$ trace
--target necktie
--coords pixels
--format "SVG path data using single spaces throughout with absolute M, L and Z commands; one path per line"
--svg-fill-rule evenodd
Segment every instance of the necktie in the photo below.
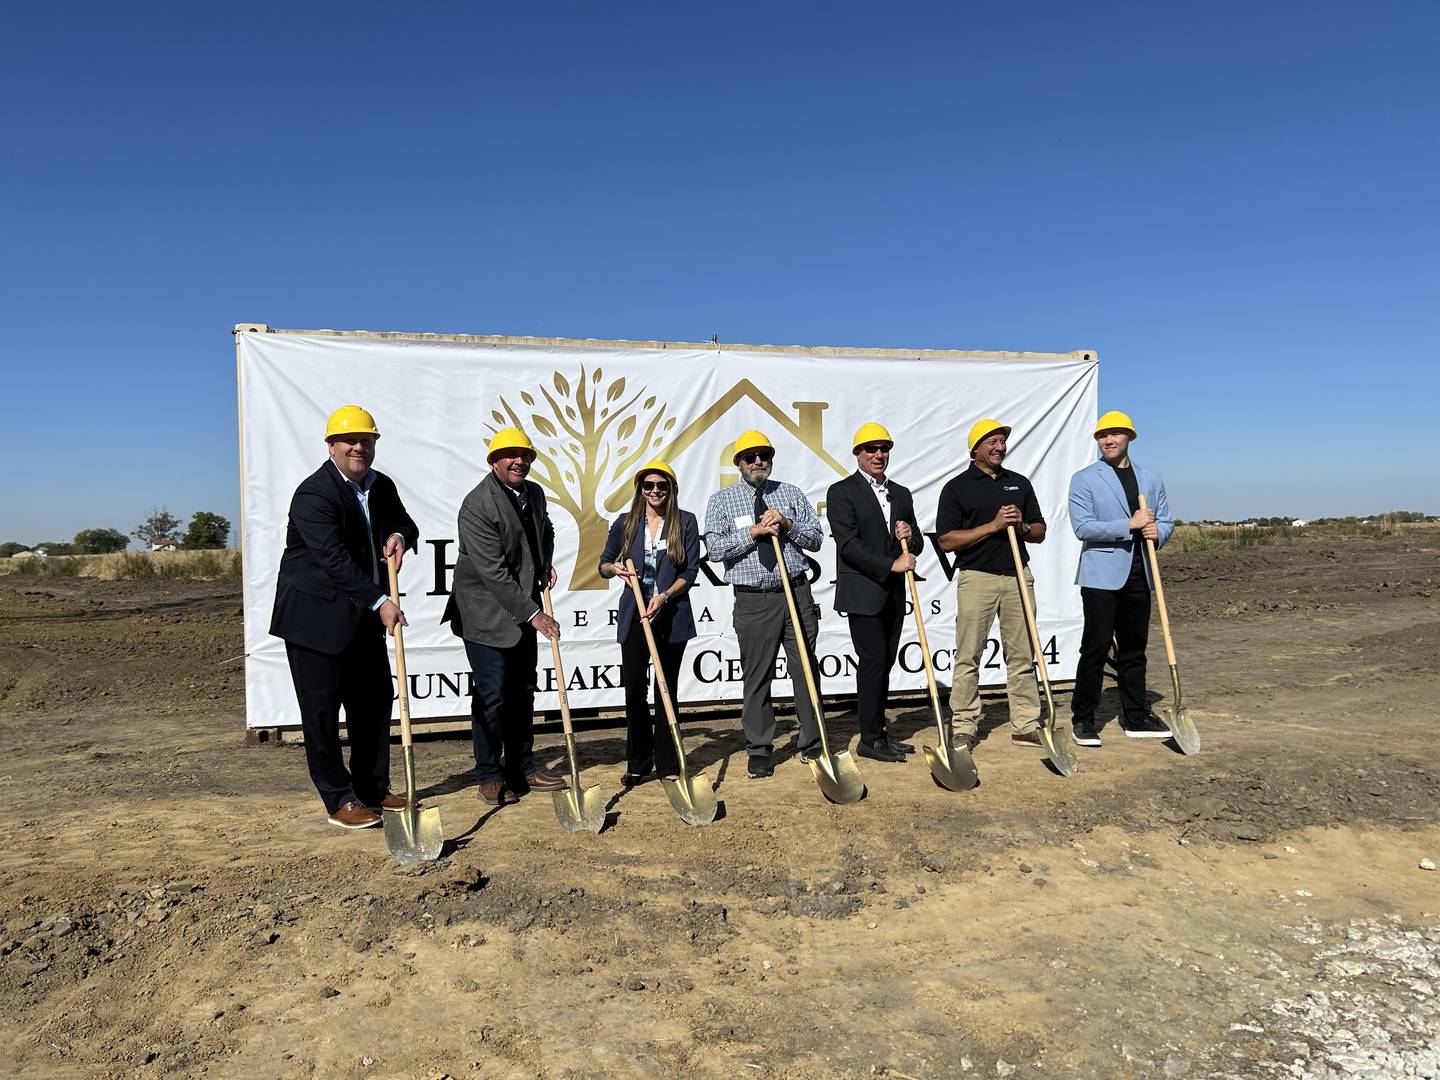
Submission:
M 765 570 L 774 572 L 777 568 L 777 561 L 774 545 L 768 535 L 763 538 L 758 548 L 758 556 L 760 564 Z M 756 489 L 754 509 L 754 517 L 757 525 L 767 509 L 762 493 L 763 489 L 763 483 L 761 488 Z
M 522 515 L 529 515 L 527 495 L 523 487 L 512 490 L 514 490 L 519 509 Z

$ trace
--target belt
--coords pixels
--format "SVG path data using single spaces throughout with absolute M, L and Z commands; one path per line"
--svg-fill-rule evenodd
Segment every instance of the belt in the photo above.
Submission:
M 736 592 L 746 593 L 767 594 L 777 594 L 783 592 L 783 586 L 779 586 L 771 588 L 737 584 L 733 586 Z

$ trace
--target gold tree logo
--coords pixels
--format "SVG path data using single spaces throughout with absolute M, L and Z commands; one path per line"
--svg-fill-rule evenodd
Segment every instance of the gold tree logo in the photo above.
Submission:
M 520 411 L 503 397 L 491 415 L 497 427 L 516 426 L 530 433 L 537 446 L 531 477 L 547 491 L 551 502 L 572 515 L 580 534 L 569 590 L 604 589 L 610 584 L 599 577 L 597 567 L 610 527 L 596 502 L 599 492 L 628 485 L 635 469 L 655 455 L 677 419 L 666 415 L 667 406 L 642 387 L 627 397 L 627 380 L 622 376 L 602 388 L 603 368 L 587 372 L 583 365 L 574 383 L 556 371 L 551 386 L 537 386 L 538 399 L 530 391 L 519 392 Z

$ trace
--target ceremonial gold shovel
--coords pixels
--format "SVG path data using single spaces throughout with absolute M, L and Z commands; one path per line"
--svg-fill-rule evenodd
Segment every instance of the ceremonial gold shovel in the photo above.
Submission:
M 780 575 L 805 679 L 820 738 L 820 755 L 807 762 L 823 794 L 832 802 L 843 804 L 858 802 L 865 793 L 865 786 L 859 770 L 848 749 L 835 754 L 831 753 L 819 694 L 815 682 L 803 628 L 794 599 L 791 584 L 778 537 L 771 533 Z
M 649 619 L 645 615 L 645 602 L 633 561 L 627 558 L 625 565 L 630 572 L 629 582 L 636 604 L 636 614 L 643 629 L 677 757 L 678 779 L 660 778 L 668 800 L 680 818 L 688 824 L 696 826 L 709 824 L 715 820 L 718 808 L 713 786 L 703 771 L 692 776 L 687 768 L 683 744 L 677 718 Z
M 398 624 L 393 628 L 401 721 L 402 754 L 406 788 L 406 807 L 400 810 L 383 810 L 382 815 L 384 833 L 389 851 L 401 865 L 438 860 L 443 847 L 444 835 L 438 808 L 418 809 L 417 800 L 408 687 L 403 638 L 403 627 Z M 395 559 L 390 555 L 387 559 L 391 601 L 399 607 L 398 573 Z
M 587 830 L 599 834 L 605 823 L 605 800 L 599 786 L 581 787 L 577 755 L 566 689 L 566 682 L 558 641 L 550 638 L 553 665 L 556 673 L 558 695 L 569 766 L 569 785 L 565 790 L 551 792 L 556 815 L 565 831 Z M 554 619 L 550 589 L 546 587 L 542 595 L 544 613 Z
M 1182 702 L 1180 679 L 1161 580 L 1157 552 L 1154 541 L 1145 537 L 1145 544 L 1158 606 L 1166 654 L 1171 676 L 1173 694 L 1172 701 L 1165 711 L 1174 742 L 1185 755 L 1198 753 L 1201 746 L 1199 734 Z M 1139 497 L 1139 507 L 1146 508 L 1145 497 L 1142 493 Z
M 1070 732 L 1058 729 L 1054 700 L 1042 649 L 1035 615 L 1025 583 L 1023 564 L 1014 525 L 1007 525 L 1007 533 L 1016 571 L 1017 580 L 1032 653 L 1032 660 L 1046 703 L 1046 717 L 1040 728 L 1040 736 L 1047 756 L 1057 772 L 1066 777 L 1075 775 L 1079 770 L 1078 754 Z
M 906 575 L 912 602 L 919 644 L 922 650 L 928 687 L 939 738 L 938 748 L 922 747 L 933 777 L 944 787 L 953 791 L 969 790 L 979 783 L 978 773 L 971 755 L 966 749 L 953 747 L 952 725 L 946 721 L 942 710 L 925 626 L 921 611 L 916 579 L 913 571 L 907 571 Z M 903 553 L 909 554 L 908 542 L 902 538 L 900 542 Z

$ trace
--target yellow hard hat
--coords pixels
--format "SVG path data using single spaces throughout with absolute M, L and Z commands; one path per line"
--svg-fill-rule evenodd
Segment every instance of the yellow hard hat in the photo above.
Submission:
M 973 454 L 976 446 L 986 438 L 998 431 L 1008 436 L 1012 429 L 996 420 L 989 418 L 984 418 L 975 423 L 970 430 L 968 438 L 968 451 Z
M 661 473 L 669 477 L 673 486 L 678 485 L 678 481 L 675 472 L 664 460 L 657 458 L 651 461 L 635 472 L 634 480 L 637 485 L 646 474 L 656 472 Z
M 497 431 L 490 441 L 487 456 L 487 463 L 493 463 L 502 451 L 508 449 L 520 449 L 526 452 L 531 460 L 535 459 L 536 453 L 530 438 L 521 430 L 515 427 L 507 427 Z
M 1098 439 L 1102 432 L 1110 430 L 1124 430 L 1132 441 L 1138 437 L 1133 423 L 1128 414 L 1116 410 L 1112 410 L 1102 415 L 1097 423 L 1094 435 Z
M 774 449 L 772 444 L 766 435 L 757 430 L 747 430 L 736 439 L 733 450 L 732 463 L 742 453 L 749 450 L 760 448 Z
M 332 412 L 327 421 L 325 436 L 326 440 L 338 435 L 347 434 L 370 434 L 378 438 L 380 434 L 371 413 L 357 405 L 344 405 Z
M 860 447 L 866 444 L 883 442 L 889 447 L 893 447 L 894 441 L 886 428 L 878 423 L 874 422 L 866 422 L 855 433 L 852 444 L 852 453 L 858 453 Z

